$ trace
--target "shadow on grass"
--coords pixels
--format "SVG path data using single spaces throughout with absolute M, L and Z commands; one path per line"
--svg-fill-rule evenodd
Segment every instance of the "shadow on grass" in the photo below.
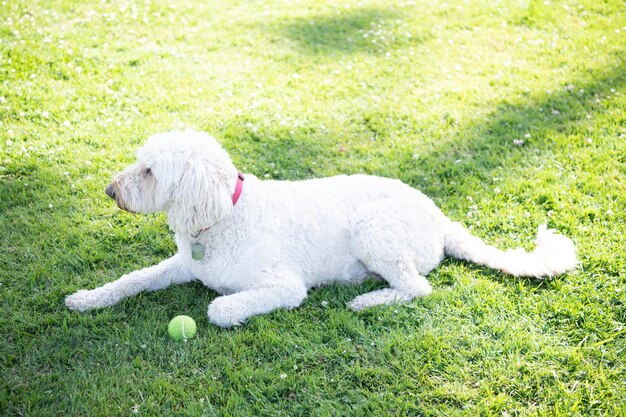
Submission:
M 250 169 L 252 160 L 272 166 L 272 178 L 293 180 L 317 177 L 315 166 L 327 165 L 326 171 L 346 174 L 367 173 L 398 178 L 434 196 L 467 195 L 465 181 L 478 181 L 492 184 L 493 171 L 503 167 L 520 170 L 535 166 L 535 156 L 565 151 L 554 139 L 556 135 L 566 133 L 578 141 L 572 145 L 581 145 L 584 141 L 589 121 L 604 112 L 612 89 L 622 89 L 626 84 L 626 63 L 613 67 L 600 70 L 589 70 L 584 77 L 554 87 L 552 92 L 532 92 L 503 101 L 487 114 L 462 125 L 444 113 L 434 130 L 408 115 L 395 114 L 393 110 L 369 108 L 356 116 L 354 134 L 362 136 L 362 147 L 357 142 L 351 147 L 331 147 L 333 143 L 342 144 L 342 138 L 334 138 L 332 133 L 316 125 L 298 128 L 265 125 L 253 134 L 245 128 L 244 123 L 263 124 L 244 115 L 229 120 L 218 134 L 238 145 L 230 150 L 236 160 Z M 382 161 L 384 166 L 381 170 L 369 168 Z M 252 172 L 263 175 L 262 166 Z M 524 144 L 516 145 L 513 140 L 523 140 Z M 419 136 L 428 137 L 427 141 L 419 141 Z M 391 139 L 400 136 L 402 140 L 395 142 Z M 372 119 L 377 119 L 374 133 Z M 417 147 L 419 158 L 414 157 Z M 346 159 L 351 163 L 342 165 Z M 317 163 L 311 167 L 311 160 Z
M 411 183 L 422 187 L 435 195 L 466 195 L 466 182 L 492 184 L 494 170 L 504 168 L 520 172 L 536 165 L 536 158 L 550 157 L 559 171 L 567 171 L 571 168 L 565 165 L 569 160 L 568 149 L 583 146 L 592 120 L 604 112 L 612 89 L 620 89 L 626 85 L 626 65 L 622 64 L 611 68 L 589 71 L 586 76 L 555 88 L 553 92 L 532 93 L 514 102 L 503 101 L 497 108 L 482 118 L 476 119 L 457 129 L 452 139 L 441 141 L 434 145 L 416 162 L 407 154 L 402 155 L 401 177 Z M 563 134 L 569 135 L 572 139 L 570 143 L 556 142 L 555 137 Z M 524 141 L 516 145 L 513 140 Z
M 280 32 L 284 33 L 288 38 L 296 42 L 303 52 L 318 55 L 332 55 L 337 53 L 348 54 L 365 52 L 370 53 L 376 53 L 384 44 L 386 48 L 392 47 L 400 41 L 394 37 L 393 31 L 387 30 L 388 21 L 399 19 L 400 15 L 396 11 L 379 9 L 362 9 L 358 10 L 345 11 L 340 14 L 326 15 L 321 15 L 311 18 L 299 18 L 280 26 Z

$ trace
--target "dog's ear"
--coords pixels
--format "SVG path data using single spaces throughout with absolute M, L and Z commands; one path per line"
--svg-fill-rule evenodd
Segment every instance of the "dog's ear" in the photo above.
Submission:
M 174 185 L 172 204 L 167 213 L 169 223 L 173 231 L 188 234 L 193 234 L 203 229 L 211 227 L 229 215 L 232 208 L 232 199 L 230 194 L 228 169 L 219 166 L 204 158 L 198 157 L 187 161 L 183 170 L 180 182 Z

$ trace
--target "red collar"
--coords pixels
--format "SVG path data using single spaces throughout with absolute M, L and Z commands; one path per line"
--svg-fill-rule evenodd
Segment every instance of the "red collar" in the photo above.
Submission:
M 232 204 L 235 205 L 240 197 L 241 193 L 242 193 L 244 177 L 242 173 L 238 171 L 238 177 L 234 192 L 232 196 Z M 200 230 L 196 233 L 191 235 L 194 239 L 196 238 L 202 233 L 210 229 L 215 225 L 213 225 Z
M 232 203 L 234 206 L 237 202 L 242 192 L 243 186 L 244 177 L 242 173 L 238 171 L 238 176 L 236 185 L 235 190 L 232 196 Z

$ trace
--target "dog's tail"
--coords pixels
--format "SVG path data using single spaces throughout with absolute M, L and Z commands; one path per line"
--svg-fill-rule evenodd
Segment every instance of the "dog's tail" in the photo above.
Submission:
M 550 277 L 562 274 L 575 268 L 578 263 L 573 242 L 568 238 L 555 232 L 544 225 L 540 226 L 537 234 L 535 250 L 529 253 L 520 248 L 508 251 L 502 251 L 486 244 L 478 238 L 472 235 L 460 223 L 452 222 L 445 236 L 445 254 L 458 259 L 466 260 L 483 265 L 517 276 L 544 277 Z

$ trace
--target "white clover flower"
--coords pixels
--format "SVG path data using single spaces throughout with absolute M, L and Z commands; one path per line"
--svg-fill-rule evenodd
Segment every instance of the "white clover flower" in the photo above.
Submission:
M 281 379 L 283 380 L 287 378 L 287 374 L 285 373 L 281 373 L 280 376 Z

